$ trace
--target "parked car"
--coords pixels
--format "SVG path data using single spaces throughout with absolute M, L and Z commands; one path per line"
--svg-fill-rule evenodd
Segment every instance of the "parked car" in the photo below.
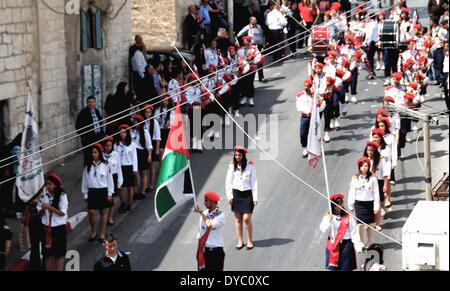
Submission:
M 182 58 L 175 49 L 171 50 L 153 50 L 147 51 L 147 60 L 148 64 L 155 64 L 153 63 L 158 62 L 163 63 L 166 59 L 170 59 L 172 62 L 175 68 L 182 62 L 183 62 Z M 193 58 L 193 54 L 191 51 L 184 49 L 179 49 L 181 54 L 185 60 L 189 63 L 191 63 Z

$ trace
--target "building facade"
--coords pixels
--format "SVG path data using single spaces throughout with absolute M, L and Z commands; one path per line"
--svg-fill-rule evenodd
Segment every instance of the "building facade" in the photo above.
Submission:
M 22 130 L 26 97 L 28 92 L 27 82 L 30 81 L 33 99 L 39 122 L 41 143 L 73 131 L 77 114 L 85 105 L 86 98 L 90 95 L 96 96 L 98 108 L 102 108 L 107 94 L 113 93 L 118 82 L 128 80 L 128 50 L 133 38 L 131 27 L 131 0 L 97 0 L 93 1 L 75 0 L 17 0 L 0 0 L 0 138 L 3 143 L 10 141 Z M 79 138 L 74 138 L 43 153 L 44 163 L 50 156 L 55 157 L 68 152 L 79 146 Z

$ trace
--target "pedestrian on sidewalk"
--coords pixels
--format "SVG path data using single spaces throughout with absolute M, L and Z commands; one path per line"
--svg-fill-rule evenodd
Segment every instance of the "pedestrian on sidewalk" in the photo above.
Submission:
M 151 154 L 150 171 L 150 180 L 149 187 L 145 189 L 145 193 L 150 193 L 154 190 L 156 183 L 156 177 L 158 165 L 160 161 L 161 155 L 160 148 L 161 142 L 161 129 L 158 120 L 158 116 L 153 116 L 154 108 L 152 105 L 148 104 L 144 106 L 144 117 L 145 121 L 143 125 L 144 131 L 148 132 L 151 140 L 152 146 Z M 163 95 L 167 102 L 172 102 L 169 94 Z
M 68 208 L 69 203 L 67 194 L 62 187 L 62 179 L 55 173 L 50 173 L 46 178 L 44 194 L 41 197 L 36 208 L 42 216 L 42 223 L 44 234 L 44 246 L 42 250 L 42 253 L 45 264 L 45 271 L 51 271 L 54 269 L 57 271 L 63 271 L 66 252 L 67 240 L 66 228 Z
M 11 246 L 12 236 L 13 235 L 8 225 L 6 224 L 4 215 L 3 211 L 0 211 L 0 271 L 4 271 L 5 269 L 6 263 L 6 259 L 10 251 Z
M 109 208 L 112 203 L 112 196 L 114 192 L 114 182 L 110 167 L 103 156 L 104 150 L 103 146 L 99 143 L 92 147 L 92 161 L 86 165 L 83 173 L 82 184 L 82 193 L 87 204 L 87 208 L 89 216 L 89 220 L 91 231 L 89 242 L 93 242 L 97 239 L 96 220 L 96 212 L 99 211 L 101 217 L 100 224 L 101 232 L 98 241 L 103 244 L 107 232 L 108 212 Z
M 357 161 L 358 171 L 352 178 L 350 184 L 350 188 L 348 196 L 348 209 L 355 212 L 357 220 L 358 219 L 357 223 L 360 237 L 365 247 L 368 247 L 371 243 L 371 229 L 366 226 L 367 225 L 375 226 L 375 216 L 380 211 L 380 207 L 378 183 L 376 176 L 370 171 L 370 160 L 366 157 L 362 157 Z
M 103 130 L 102 123 L 103 118 L 99 111 L 96 107 L 96 98 L 93 96 L 89 96 L 86 101 L 86 106 L 78 115 L 76 121 L 76 130 L 79 137 L 80 135 L 82 146 L 87 148 L 84 149 L 84 164 L 89 163 L 91 156 L 91 147 L 86 147 L 95 143 L 100 142 L 105 135 Z
M 126 124 L 122 124 L 119 128 L 121 131 L 119 135 L 119 139 L 114 146 L 114 150 L 118 152 L 120 156 L 120 161 L 122 172 L 123 178 L 123 182 L 122 187 L 119 193 L 121 204 L 119 208 L 119 213 L 124 213 L 131 210 L 131 205 L 133 200 L 134 192 L 134 188 L 136 185 L 136 180 L 138 173 L 138 161 L 136 149 L 135 145 L 132 142 L 130 132 L 130 126 Z M 128 192 L 128 199 L 126 204 L 125 195 L 125 188 Z
M 119 250 L 118 245 L 118 238 L 112 234 L 109 234 L 105 241 L 103 245 L 105 249 L 105 255 L 99 260 L 95 263 L 93 271 L 131 271 L 131 267 L 129 257 L 123 252 Z
M 207 209 L 203 211 L 197 203 L 195 206 L 194 212 L 199 213 L 201 216 L 199 223 L 198 244 L 197 256 L 198 268 L 199 271 L 223 271 L 224 265 L 225 254 L 223 250 L 224 245 L 223 232 L 223 227 L 225 224 L 225 214 L 219 209 L 218 204 L 220 200 L 220 195 L 214 192 L 207 192 L 204 196 L 204 204 Z
M 355 219 L 344 211 L 344 195 L 338 193 L 330 196 L 331 204 L 332 213 L 327 212 L 324 217 L 320 225 L 320 230 L 329 236 L 328 237 L 326 248 L 326 268 L 332 271 L 351 271 L 356 269 L 356 255 L 355 250 L 361 253 L 363 246 L 358 231 Z
M 246 223 L 247 233 L 247 250 L 250 250 L 254 248 L 253 239 L 253 229 L 252 216 L 254 209 L 258 202 L 258 195 L 256 169 L 252 161 L 248 161 L 247 158 L 248 150 L 242 146 L 236 146 L 234 149 L 234 159 L 229 163 L 226 179 L 226 193 L 231 209 L 235 215 L 235 223 L 238 242 L 235 249 L 240 250 L 246 245 L 243 242 L 243 223 Z
M 114 185 L 114 190 L 113 199 L 111 199 L 108 215 L 108 222 L 107 224 L 111 226 L 115 224 L 113 216 L 114 216 L 115 205 L 114 201 L 114 197 L 118 196 L 123 183 L 123 178 L 121 165 L 120 160 L 120 156 L 118 152 L 114 150 L 114 138 L 110 136 L 103 140 L 103 145 L 105 149 L 103 156 L 105 160 L 108 164 L 113 177 Z

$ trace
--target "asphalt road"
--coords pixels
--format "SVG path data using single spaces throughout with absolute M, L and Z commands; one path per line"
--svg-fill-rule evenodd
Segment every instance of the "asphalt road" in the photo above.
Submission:
M 324 270 L 324 249 L 326 237 L 317 229 L 327 208 L 326 200 L 296 179 L 255 148 L 248 157 L 256 164 L 260 202 L 254 212 L 254 231 L 255 249 L 235 251 L 234 217 L 226 201 L 224 184 L 227 166 L 233 151 L 229 150 L 212 150 L 192 156 L 193 176 L 200 203 L 204 191 L 213 190 L 221 194 L 223 199 L 220 205 L 226 215 L 227 222 L 224 228 L 226 260 L 225 270 Z M 157 222 L 153 208 L 153 196 L 137 204 L 130 214 L 117 214 L 117 223 L 110 231 L 119 236 L 121 249 L 131 252 L 132 267 L 136 270 L 196 270 L 195 254 L 197 243 L 196 239 L 198 215 L 191 212 L 193 203 L 189 203 L 161 223 Z M 275 135 L 269 135 L 271 141 L 276 141 L 276 159 L 299 177 L 321 192 L 326 193 L 322 164 L 312 170 L 301 156 L 298 115 L 295 106 L 295 95 L 306 75 L 306 61 L 301 58 L 288 60 L 281 66 L 275 66 L 266 71 L 266 75 L 273 80 L 266 84 L 258 84 L 255 109 L 244 108 L 241 113 L 278 114 L 278 130 Z M 355 161 L 360 157 L 373 122 L 374 112 L 382 98 L 382 80 L 368 83 L 362 73 L 357 104 L 348 106 L 348 115 L 340 120 L 342 129 L 331 133 L 332 142 L 325 146 L 331 192 L 347 193 L 350 180 L 356 170 Z M 405 161 L 401 163 L 398 172 L 398 184 L 393 195 L 394 205 L 384 219 L 385 233 L 401 242 L 401 227 L 418 200 L 423 198 L 423 182 L 415 155 L 415 144 L 407 144 Z M 69 249 L 77 249 L 81 253 L 81 270 L 91 270 L 95 259 L 102 253 L 101 245 L 86 243 L 89 233 L 85 222 L 72 237 Z M 442 160 L 448 157 L 448 116 L 439 127 L 432 127 L 434 169 L 448 167 Z M 373 240 L 385 246 L 385 263 L 390 270 L 401 270 L 401 246 L 375 233 Z M 262 133 L 249 129 L 249 134 L 260 141 L 267 137 Z M 439 97 L 428 103 L 441 108 L 445 104 Z M 437 86 L 429 91 L 438 92 Z M 412 139 L 417 135 L 410 133 Z

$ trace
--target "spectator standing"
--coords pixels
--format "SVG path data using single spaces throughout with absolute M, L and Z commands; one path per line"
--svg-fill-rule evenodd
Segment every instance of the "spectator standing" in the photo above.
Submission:
M 191 49 L 195 42 L 196 36 L 199 31 L 200 31 L 201 27 L 201 23 L 199 23 L 198 18 L 198 11 L 196 5 L 193 4 L 188 7 L 188 14 L 185 19 L 184 24 L 184 29 L 185 43 L 187 43 L 188 49 Z

